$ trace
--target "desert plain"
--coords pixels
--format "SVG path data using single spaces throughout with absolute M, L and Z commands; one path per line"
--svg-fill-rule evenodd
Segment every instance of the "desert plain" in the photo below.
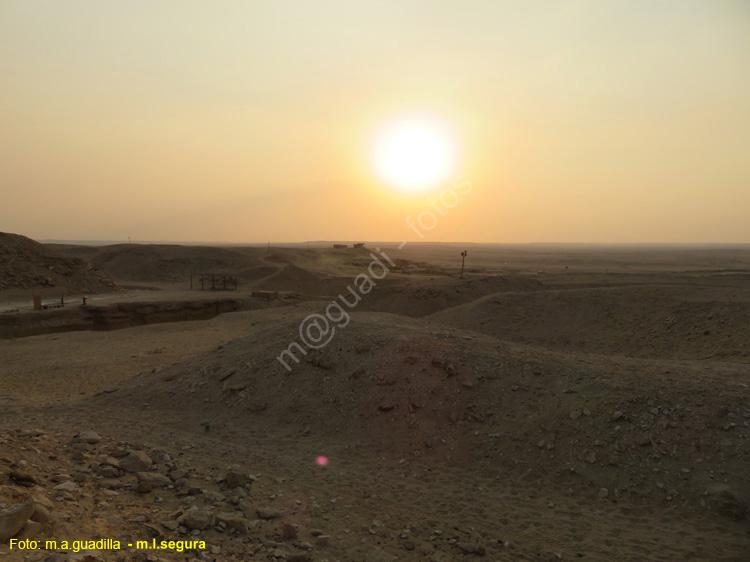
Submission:
M 0 561 L 187 560 L 325 562 L 449 561 L 742 562 L 750 560 L 750 249 L 746 246 L 407 245 L 376 244 L 339 249 L 325 242 L 284 246 L 107 245 L 41 244 L 17 235 L 1 234 L 0 243 Z M 393 261 L 387 272 L 355 305 L 329 320 L 333 335 L 321 346 L 302 346 L 299 326 L 310 315 L 319 320 L 371 264 L 376 247 Z M 136 548 L 54 551 L 9 549 L 10 539 L 204 540 L 205 548 L 182 552 Z M 197 290 L 200 274 L 229 276 L 239 281 L 236 291 Z M 32 310 L 33 294 L 49 306 L 64 297 L 65 307 Z M 295 341 L 294 358 L 278 358 Z M 462 277 L 460 252 L 469 252 Z

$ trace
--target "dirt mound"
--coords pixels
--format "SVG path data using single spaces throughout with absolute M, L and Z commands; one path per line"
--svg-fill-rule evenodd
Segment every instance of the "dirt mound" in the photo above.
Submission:
M 366 296 L 361 305 L 362 310 L 396 313 L 408 316 L 417 317 L 426 315 L 478 299 L 489 294 L 507 291 L 530 291 L 542 289 L 543 285 L 537 280 L 522 277 L 486 276 L 462 279 L 457 277 L 442 276 L 425 278 L 420 276 L 413 278 L 404 276 L 392 279 L 388 279 L 378 283 L 376 289 Z
M 297 290 L 303 292 L 308 292 L 304 289 L 311 289 L 317 287 L 322 277 L 293 264 L 287 264 L 280 269 L 274 274 L 265 279 L 258 287 L 276 290 Z
M 39 243 L 21 235 L 0 232 L 0 290 L 11 289 L 57 288 L 69 292 L 94 292 L 113 288 L 113 283 L 82 259 L 66 257 Z
M 83 255 L 100 269 L 117 280 L 132 283 L 188 283 L 191 274 L 209 273 L 234 275 L 238 277 L 242 285 L 278 291 L 296 291 L 314 294 L 327 294 L 321 282 L 336 276 L 337 262 L 327 260 L 325 251 L 296 249 L 276 249 L 269 253 L 266 248 L 244 247 L 205 247 L 197 246 L 122 244 L 98 248 L 93 254 L 90 248 L 68 246 L 65 251 L 73 255 Z
M 428 457 L 482 474 L 551 484 L 595 497 L 631 499 L 698 506 L 717 474 L 740 499 L 750 490 L 750 452 L 748 448 L 750 411 L 740 391 L 750 383 L 750 374 L 736 366 L 716 364 L 707 374 L 705 366 L 626 359 L 610 360 L 571 356 L 498 342 L 492 338 L 434 326 L 391 315 L 358 313 L 324 350 L 296 354 L 301 361 L 288 373 L 275 358 L 298 336 L 299 312 L 260 312 L 252 335 L 233 341 L 194 361 L 135 379 L 133 386 L 99 399 L 98 408 L 126 407 L 148 395 L 149 409 L 179 414 L 182 427 L 229 429 L 241 436 L 243 427 L 266 428 L 269 435 L 315 436 L 321 442 L 356 445 L 385 456 Z
M 346 277 L 327 276 L 290 263 L 284 266 L 276 272 L 264 278 L 254 285 L 257 289 L 276 291 L 287 291 L 305 295 L 332 298 L 346 290 L 346 286 L 353 279 Z
M 104 306 L 80 306 L 42 311 L 33 314 L 15 313 L 7 313 L 0 316 L 0 338 L 15 338 L 57 332 L 87 330 L 112 330 L 147 324 L 207 319 L 225 313 L 239 310 L 247 305 L 240 299 L 225 299 L 208 299 L 185 301 L 170 301 L 130 302 L 116 303 Z
M 188 282 L 191 274 L 210 273 L 239 275 L 245 272 L 251 280 L 259 277 L 257 269 L 263 263 L 252 253 L 231 248 L 223 248 L 171 245 L 155 245 L 121 244 L 100 248 L 97 254 L 90 259 L 99 268 L 116 279 L 131 282 Z
M 471 303 L 435 314 L 432 319 L 448 324 L 485 333 L 503 340 L 534 344 L 554 349 L 655 358 L 709 359 L 748 361 L 750 355 L 750 292 L 744 289 L 707 287 L 630 286 L 622 287 L 553 290 L 528 293 L 508 293 L 489 296 Z

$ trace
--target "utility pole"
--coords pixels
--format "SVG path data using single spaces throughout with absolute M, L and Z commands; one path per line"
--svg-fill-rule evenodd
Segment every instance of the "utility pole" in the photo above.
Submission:
M 464 275 L 464 271 L 465 259 L 466 257 L 468 252 L 465 250 L 461 252 L 462 261 L 461 268 L 460 276 L 462 279 Z

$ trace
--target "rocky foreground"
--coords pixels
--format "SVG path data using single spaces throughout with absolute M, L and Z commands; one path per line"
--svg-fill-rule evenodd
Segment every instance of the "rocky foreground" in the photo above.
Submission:
M 69 439 L 40 431 L 20 430 L 0 437 L 2 452 L 0 467 L 4 475 L 0 495 L 0 555 L 7 560 L 94 562 L 104 560 L 166 561 L 171 560 L 282 560 L 302 562 L 325 550 L 330 538 L 323 529 L 305 529 L 293 523 L 293 514 L 276 508 L 274 495 L 259 495 L 255 488 L 259 476 L 232 467 L 217 475 L 203 473 L 180 465 L 180 455 L 106 439 L 92 431 L 84 431 Z M 56 539 L 59 551 L 44 551 L 45 539 Z M 151 550 L 162 541 L 173 541 L 171 549 Z M 22 546 L 35 544 L 24 539 L 39 540 L 39 549 L 21 550 Z M 136 541 L 147 541 L 149 549 L 136 549 Z M 60 548 L 68 540 L 68 549 Z

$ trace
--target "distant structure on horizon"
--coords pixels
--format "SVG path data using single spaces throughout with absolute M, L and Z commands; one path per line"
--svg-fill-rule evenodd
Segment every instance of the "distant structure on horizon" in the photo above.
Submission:
M 190 286 L 191 290 L 197 288 L 201 290 L 224 291 L 236 291 L 239 287 L 239 281 L 237 277 L 233 275 L 206 273 L 200 274 L 191 274 L 190 279 Z M 194 287 L 194 277 L 198 280 L 199 286 Z
M 333 246 L 334 249 L 344 249 L 349 248 L 349 245 L 345 244 L 338 243 L 334 243 Z M 351 247 L 356 249 L 359 248 L 364 248 L 366 243 L 362 242 L 358 242 L 360 243 L 353 243 Z

